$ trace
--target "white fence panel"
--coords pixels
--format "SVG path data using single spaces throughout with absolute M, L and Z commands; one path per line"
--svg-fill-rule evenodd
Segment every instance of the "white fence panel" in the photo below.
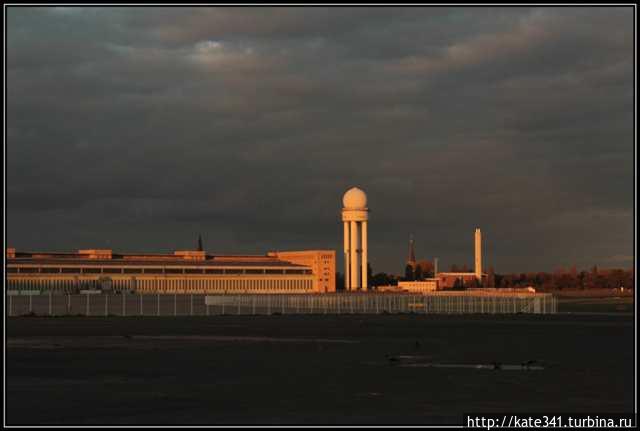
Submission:
M 392 314 L 401 313 L 434 314 L 466 314 L 470 313 L 497 314 L 529 313 L 534 314 L 557 313 L 557 299 L 550 294 L 474 295 L 464 292 L 432 292 L 424 294 L 353 293 L 317 294 L 243 294 L 229 295 L 138 293 L 84 294 L 70 294 L 43 292 L 39 294 L 21 295 L 8 294 L 5 301 L 8 317 L 34 314 L 39 316 L 56 315 L 115 316 L 199 316 L 228 314 L 245 315 L 298 314 Z

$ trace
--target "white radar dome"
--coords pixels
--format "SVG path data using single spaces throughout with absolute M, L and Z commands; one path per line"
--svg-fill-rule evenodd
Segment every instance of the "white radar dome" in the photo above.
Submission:
M 362 209 L 366 208 L 367 204 L 367 197 L 364 191 L 356 187 L 353 187 L 346 192 L 343 197 L 343 204 L 344 208 L 351 209 Z

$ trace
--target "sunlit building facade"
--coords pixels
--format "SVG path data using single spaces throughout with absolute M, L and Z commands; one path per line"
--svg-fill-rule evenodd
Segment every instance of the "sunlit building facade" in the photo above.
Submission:
M 330 293 L 336 291 L 336 269 L 335 250 L 308 250 L 304 251 L 275 251 L 267 254 L 278 259 L 309 267 L 314 275 L 314 282 L 313 291 L 321 293 Z
M 398 281 L 398 288 L 402 290 L 414 293 L 419 293 L 432 292 L 438 290 L 438 279 L 426 279 L 428 280 L 414 281 Z
M 75 253 L 19 252 L 9 247 L 6 254 L 6 290 L 35 290 L 71 293 L 89 289 L 97 289 L 109 291 L 124 291 L 174 293 L 315 293 L 335 291 L 335 251 L 276 252 L 265 255 L 209 255 L 202 251 L 177 251 L 172 254 L 118 254 L 108 250 L 80 250 Z M 311 260 L 308 264 L 295 263 L 316 255 L 321 256 L 320 262 L 333 260 L 333 263 L 315 265 Z M 330 290 L 331 283 L 327 284 L 328 280 L 332 280 L 334 290 Z M 290 260 L 286 257 L 288 253 L 293 253 Z

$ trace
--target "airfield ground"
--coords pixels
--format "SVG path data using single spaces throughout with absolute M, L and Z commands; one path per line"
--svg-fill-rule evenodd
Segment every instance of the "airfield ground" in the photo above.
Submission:
M 6 424 L 219 424 L 297 424 L 310 425 L 352 424 L 371 425 L 460 423 L 464 412 L 633 412 L 634 395 L 634 321 L 628 301 L 600 306 L 560 302 L 558 315 L 306 315 L 179 317 L 17 317 L 6 320 Z M 534 360 L 543 370 L 471 369 L 455 365 L 492 364 L 519 364 Z

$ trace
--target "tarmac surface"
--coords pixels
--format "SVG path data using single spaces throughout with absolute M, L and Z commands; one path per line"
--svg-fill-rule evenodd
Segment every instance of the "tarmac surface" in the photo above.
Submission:
M 28 424 L 87 425 L 129 424 L 136 425 L 406 425 L 461 424 L 463 413 L 562 413 L 633 412 L 634 397 L 634 319 L 627 314 L 510 315 L 316 315 L 149 317 L 17 317 L 6 320 L 6 425 Z

